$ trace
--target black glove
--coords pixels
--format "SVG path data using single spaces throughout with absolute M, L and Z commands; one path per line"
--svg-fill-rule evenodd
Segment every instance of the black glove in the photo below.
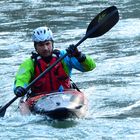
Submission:
M 71 44 L 66 50 L 68 54 L 69 57 L 79 57 L 79 56 L 81 52 L 80 53 L 78 49 L 77 48 L 77 46 L 76 48 L 74 44 Z
M 27 92 L 28 91 L 24 90 L 26 89 L 20 86 L 16 88 L 14 92 L 17 97 L 21 97 L 25 95 Z
M 72 45 L 69 46 L 68 49 L 66 49 L 67 52 L 69 57 L 76 57 L 79 62 L 83 62 L 86 58 L 85 54 L 81 53 L 77 48 L 78 47 L 74 47 L 76 46 L 72 44 Z

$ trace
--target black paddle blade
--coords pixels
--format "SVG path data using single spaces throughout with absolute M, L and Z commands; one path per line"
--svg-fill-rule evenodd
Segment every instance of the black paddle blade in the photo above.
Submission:
M 86 32 L 86 36 L 89 38 L 92 38 L 100 36 L 104 34 L 112 28 L 119 20 L 119 15 L 117 7 L 113 6 L 111 6 L 104 10 L 95 17 L 91 22 L 88 27 Z
M 6 104 L 4 106 L 0 106 L 0 117 L 4 117 L 6 110 L 18 97 L 16 96 Z
M 7 109 L 2 109 L 1 111 L 2 106 L 0 106 L 0 117 L 4 117 L 6 110 Z

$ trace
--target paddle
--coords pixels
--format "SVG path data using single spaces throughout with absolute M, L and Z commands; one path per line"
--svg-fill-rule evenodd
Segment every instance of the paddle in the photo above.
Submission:
M 88 27 L 85 35 L 75 46 L 75 48 L 78 46 L 84 41 L 88 38 L 92 38 L 100 36 L 104 34 L 108 31 L 118 22 L 119 18 L 119 16 L 117 8 L 115 6 L 111 6 L 100 13 L 92 20 Z M 28 91 L 34 83 L 44 76 L 47 72 L 48 72 L 58 63 L 68 55 L 68 53 L 66 53 L 66 54 L 55 61 L 55 63 L 50 66 L 35 79 L 26 87 L 26 91 Z M 18 97 L 15 97 L 5 105 L 4 106 L 0 108 L 0 117 L 4 117 L 6 110 Z

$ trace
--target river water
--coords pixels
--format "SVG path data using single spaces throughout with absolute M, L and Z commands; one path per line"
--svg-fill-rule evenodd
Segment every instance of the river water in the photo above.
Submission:
M 30 56 L 30 53 L 33 49 L 33 44 L 31 38 L 32 30 L 37 27 L 46 25 L 50 27 L 54 33 L 55 41 L 55 48 L 66 48 L 71 44 L 75 44 L 83 37 L 90 22 L 97 14 L 106 8 L 113 5 L 118 7 L 120 15 L 120 21 L 111 30 L 101 37 L 92 39 L 88 39 L 81 44 L 78 48 L 82 51 L 91 56 L 96 62 L 97 66 L 95 70 L 85 73 L 74 71 L 72 78 L 77 84 L 82 91 L 84 91 L 87 96 L 89 103 L 89 111 L 84 119 L 79 119 L 72 121 L 69 120 L 64 122 L 49 122 L 37 116 L 22 117 L 17 110 L 18 99 L 7 109 L 5 117 L 0 119 L 0 139 L 11 140 L 17 139 L 22 140 L 30 139 L 33 140 L 81 140 L 79 139 L 88 140 L 139 140 L 140 138 L 140 57 L 140 0 L 73 0 L 69 1 L 65 0 L 59 0 L 55 1 L 51 0 L 1 0 L 0 3 L 0 72 L 0 105 L 4 105 L 14 97 L 13 88 L 14 77 L 20 63 L 26 58 Z

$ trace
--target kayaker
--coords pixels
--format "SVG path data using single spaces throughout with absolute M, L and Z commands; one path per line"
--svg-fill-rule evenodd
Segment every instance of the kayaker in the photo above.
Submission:
M 58 58 L 62 56 L 68 52 L 68 56 L 67 56 L 47 73 L 31 87 L 31 91 L 28 95 L 29 98 L 38 95 L 45 92 L 48 93 L 55 91 L 59 91 L 72 88 L 71 85 L 70 79 L 72 71 L 73 68 L 78 70 L 82 72 L 85 72 L 93 70 L 96 66 L 96 65 L 93 59 L 88 55 L 86 55 L 77 49 L 74 49 L 74 45 L 70 45 L 67 50 L 55 50 L 54 47 L 54 40 L 52 32 L 48 27 L 37 27 L 33 32 L 32 39 L 34 43 L 35 52 L 32 52 L 32 54 L 31 58 L 26 59 L 20 66 L 15 78 L 14 88 L 14 92 L 16 96 L 21 97 L 25 95 L 26 93 L 25 87 L 34 79 L 40 75 L 43 71 L 55 62 Z

